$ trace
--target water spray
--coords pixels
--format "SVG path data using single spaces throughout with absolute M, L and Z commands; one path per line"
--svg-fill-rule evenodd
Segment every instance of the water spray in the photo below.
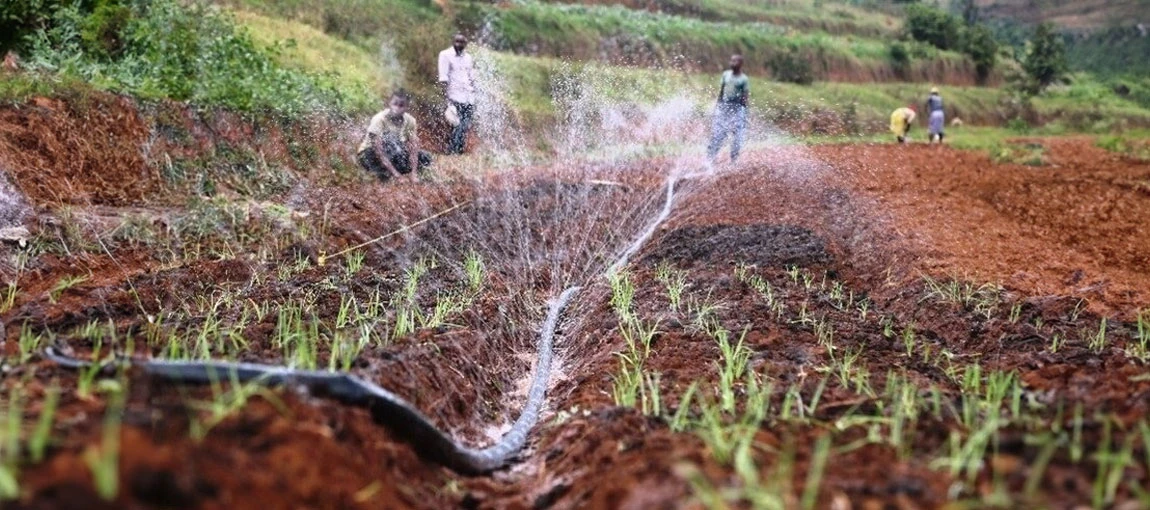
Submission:
M 511 271 L 552 266 L 552 282 L 562 282 L 555 297 L 550 300 L 535 343 L 537 354 L 527 396 L 515 421 L 499 439 L 484 449 L 470 448 L 435 426 L 423 413 L 391 391 L 348 373 L 293 369 L 285 366 L 219 361 L 188 361 L 117 359 L 110 362 L 85 361 L 65 355 L 53 347 L 45 350 L 45 356 L 63 367 L 78 368 L 104 365 L 105 370 L 126 364 L 155 377 L 188 384 L 209 384 L 227 380 L 283 386 L 288 385 L 307 389 L 313 395 L 327 397 L 343 403 L 368 408 L 375 422 L 388 428 L 424 458 L 465 474 L 482 474 L 504 467 L 523 447 L 543 411 L 554 355 L 554 343 L 561 315 L 581 289 L 599 277 L 619 273 L 671 215 L 676 199 L 676 184 L 684 179 L 710 174 L 703 172 L 686 175 L 678 167 L 661 181 L 661 207 L 653 200 L 633 209 L 631 215 L 617 219 L 597 214 L 587 215 L 581 207 L 594 206 L 595 201 L 562 202 L 571 198 L 562 194 L 563 187 L 555 187 L 559 204 L 556 214 L 588 221 L 613 221 L 614 228 L 635 228 L 637 235 L 604 266 L 587 253 L 593 242 L 613 242 L 613 232 L 602 240 L 592 236 L 591 223 L 560 228 L 574 256 L 565 251 L 552 253 L 551 264 L 539 265 L 526 238 L 513 248 L 524 249 L 522 266 L 512 266 Z M 598 141 L 587 136 L 596 129 L 594 116 L 577 117 L 563 138 L 571 144 L 559 153 L 570 155 L 594 149 L 599 141 L 612 143 L 598 148 L 625 158 L 629 155 L 618 144 L 643 144 L 648 139 L 614 138 L 608 132 Z M 377 237 L 330 254 L 320 253 L 317 263 L 322 267 L 327 260 L 369 246 L 447 215 L 469 204 L 483 205 L 480 197 L 458 203 Z M 690 102 L 680 97 L 661 105 L 660 119 L 649 119 L 638 135 L 656 137 L 675 122 L 690 119 Z M 617 105 L 582 87 L 568 95 L 567 113 L 608 112 Z M 481 95 L 480 110 L 488 109 L 487 129 L 508 125 L 510 120 L 497 97 L 503 91 L 497 88 Z M 499 137 L 491 136 L 495 160 L 520 165 L 526 160 L 522 143 L 502 144 Z M 506 232 L 529 232 L 534 225 L 524 218 L 496 214 L 492 216 Z M 586 187 L 632 189 L 623 180 L 591 178 L 586 174 L 582 180 Z M 448 251 L 459 246 L 450 234 L 467 225 L 445 225 L 442 242 Z M 636 214 L 648 205 L 658 207 L 646 223 Z M 483 221 L 483 207 L 475 207 L 476 217 Z M 574 262 L 572 268 L 558 266 Z M 491 248 L 506 248 L 495 243 Z
M 310 370 L 300 370 L 274 365 L 217 361 L 173 361 L 157 360 L 137 361 L 126 357 L 103 363 L 85 361 L 62 354 L 53 346 L 45 350 L 45 357 L 63 367 L 79 369 L 100 364 L 106 372 L 120 365 L 134 367 L 151 376 L 188 384 L 212 384 L 220 381 L 251 382 L 275 386 L 289 385 L 306 388 L 313 394 L 327 397 L 346 404 L 365 407 L 371 412 L 373 420 L 395 432 L 398 437 L 407 442 L 423 457 L 464 474 L 481 474 L 495 470 L 507 464 L 525 445 L 528 434 L 538 421 L 545 400 L 554 352 L 553 345 L 560 315 L 583 286 L 569 286 L 550 303 L 539 334 L 536 365 L 527 398 L 517 419 L 506 433 L 491 446 L 481 449 L 467 447 L 440 430 L 414 406 L 390 391 L 350 374 Z M 619 254 L 608 268 L 606 274 L 618 272 L 646 242 L 669 215 L 673 206 L 676 177 L 669 177 L 665 185 L 666 192 L 663 207 L 642 232 Z M 387 234 L 333 254 L 319 257 L 321 266 L 326 259 L 366 246 L 456 210 L 469 202 L 463 202 Z

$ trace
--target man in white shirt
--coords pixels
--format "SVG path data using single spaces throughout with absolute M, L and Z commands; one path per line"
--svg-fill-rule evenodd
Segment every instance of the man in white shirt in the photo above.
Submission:
M 438 59 L 439 82 L 445 90 L 446 99 L 456 108 L 459 118 L 459 123 L 453 131 L 448 149 L 448 154 L 459 154 L 463 153 L 467 135 L 470 129 L 474 112 L 475 94 L 475 81 L 474 62 L 470 54 L 464 52 L 469 40 L 462 34 L 455 34 L 452 47 L 440 52 Z

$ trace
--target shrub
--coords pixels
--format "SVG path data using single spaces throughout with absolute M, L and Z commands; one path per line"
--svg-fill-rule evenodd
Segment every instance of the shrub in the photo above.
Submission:
M 3 0 L 0 4 L 0 54 L 15 49 L 19 49 L 28 36 L 44 26 L 52 16 L 62 5 L 73 5 L 83 12 L 90 12 L 93 4 L 93 0 L 82 0 L 74 2 L 63 0 Z
M 1024 118 L 1016 117 L 1011 119 L 1005 124 L 1005 128 L 1010 131 L 1020 134 L 1026 134 L 1030 129 L 1030 125 Z
M 774 52 L 768 57 L 766 64 L 776 80 L 804 85 L 813 83 L 814 75 L 810 61 L 796 48 L 789 47 L 782 50 Z
M 122 36 L 132 16 L 132 10 L 116 0 L 101 0 L 92 13 L 84 20 L 80 33 L 84 49 L 106 59 L 116 58 L 122 52 L 124 44 Z
M 177 0 L 156 0 L 151 2 L 132 2 L 128 8 L 114 1 L 104 1 L 90 14 L 85 14 L 77 4 L 57 9 L 45 26 L 30 38 L 28 61 L 32 67 L 86 80 L 98 88 L 133 94 L 148 99 L 170 98 L 211 106 L 221 106 L 244 112 L 273 112 L 291 114 L 318 108 L 342 109 L 359 94 L 368 95 L 370 91 L 342 91 L 332 78 L 286 69 L 275 62 L 276 48 L 260 49 L 245 31 L 239 30 L 229 16 L 214 7 L 201 3 L 183 5 Z
M 910 54 L 905 44 L 901 42 L 895 42 L 890 46 L 889 55 L 893 69 L 897 76 L 902 79 L 907 79 L 909 74 L 911 58 Z
M 939 9 L 919 4 L 913 4 L 907 7 L 905 25 L 908 35 L 915 40 L 925 42 L 944 50 L 961 48 L 962 26 L 959 19 Z
M 977 78 L 980 83 L 985 81 L 993 70 L 997 60 L 998 44 L 992 31 L 985 26 L 972 22 L 976 17 L 976 11 L 963 13 L 969 16 L 969 23 L 964 25 L 963 19 L 938 9 L 920 4 L 913 4 L 906 9 L 906 32 L 912 39 L 930 44 L 940 49 L 961 51 L 970 57 L 976 67 Z M 970 9 L 974 9 L 971 3 Z

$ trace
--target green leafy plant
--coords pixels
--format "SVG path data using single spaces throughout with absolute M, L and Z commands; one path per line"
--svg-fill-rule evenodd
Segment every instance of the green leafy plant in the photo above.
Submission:
M 213 396 L 212 400 L 203 402 L 195 402 L 190 404 L 191 409 L 206 416 L 190 420 L 189 425 L 190 438 L 198 442 L 206 438 L 212 429 L 247 405 L 251 398 L 258 396 L 263 398 L 274 406 L 283 414 L 287 413 L 286 407 L 273 391 L 269 389 L 258 380 L 241 383 L 233 372 L 228 374 L 232 385 L 228 390 L 223 390 L 219 382 L 212 382 L 211 387 Z
M 746 373 L 752 351 L 743 344 L 747 330 L 745 329 L 737 342 L 731 343 L 730 334 L 726 329 L 720 329 L 715 332 L 714 337 L 720 349 L 721 359 L 719 366 L 721 405 L 721 409 L 728 412 L 733 411 L 735 406 L 735 383 L 743 378 Z
M 801 85 L 809 85 L 815 81 L 815 75 L 811 63 L 811 59 L 807 56 L 802 54 L 798 46 L 789 46 L 770 53 L 766 62 L 766 66 L 771 72 L 771 76 L 778 81 L 793 83 Z
M 668 262 L 663 262 L 658 266 L 656 276 L 657 280 L 665 286 L 667 293 L 669 302 L 673 311 L 678 311 L 681 305 L 683 292 L 685 291 L 687 285 L 686 280 L 686 272 L 674 269 Z
M 464 267 L 467 278 L 468 288 L 471 292 L 475 293 L 482 289 L 483 283 L 486 277 L 486 270 L 485 265 L 479 253 L 473 250 L 469 250 L 464 260 Z
M 30 459 L 33 463 L 40 463 L 44 458 L 44 454 L 51 435 L 56 410 L 61 392 L 59 386 L 53 386 L 46 391 L 44 400 L 41 406 L 41 411 L 35 429 L 28 442 L 28 448 Z
M 11 390 L 0 418 L 4 418 L 4 423 L 0 425 L 0 471 L 0 501 L 16 499 L 20 494 L 20 488 L 18 480 L 20 452 L 20 427 L 23 417 L 22 388 L 14 386 Z
M 345 268 L 347 277 L 350 278 L 354 276 L 362 269 L 366 255 L 366 253 L 362 251 L 354 251 L 345 255 L 345 260 L 346 264 Z
M 68 275 L 61 278 L 52 288 L 49 292 L 49 301 L 54 304 L 59 300 L 63 292 L 89 279 L 89 276 L 85 275 Z
M 83 453 L 82 458 L 91 471 L 96 492 L 104 501 L 111 501 L 116 498 L 119 488 L 119 462 L 122 415 L 126 398 L 125 392 L 120 391 L 112 393 L 105 411 L 102 429 L 101 441 L 99 446 L 89 446 Z
M 612 292 L 610 303 L 621 322 L 629 322 L 634 320 L 632 308 L 635 294 L 635 287 L 629 276 L 626 272 L 611 272 L 608 277 Z
M 26 51 L 30 67 L 86 80 L 98 88 L 129 93 L 143 98 L 184 100 L 211 106 L 223 106 L 239 111 L 296 114 L 322 107 L 344 108 L 349 104 L 365 106 L 371 103 L 372 91 L 346 88 L 334 79 L 291 69 L 276 63 L 276 47 L 266 48 L 256 44 L 248 32 L 238 29 L 231 16 L 205 2 L 179 2 L 175 0 L 158 0 L 149 2 L 96 2 L 96 8 L 90 11 L 84 3 L 52 2 L 37 31 L 30 36 Z
M 19 289 L 16 281 L 10 281 L 5 285 L 3 293 L 0 297 L 0 314 L 9 310 L 14 306 Z

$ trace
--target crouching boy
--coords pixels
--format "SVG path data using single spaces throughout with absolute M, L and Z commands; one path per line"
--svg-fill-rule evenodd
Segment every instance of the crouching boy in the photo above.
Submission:
M 387 108 L 375 115 L 371 120 L 366 134 L 358 149 L 357 161 L 367 171 L 374 174 L 384 181 L 404 175 L 409 175 L 412 180 L 417 180 L 417 173 L 412 169 L 424 170 L 431 165 L 431 155 L 420 149 L 416 119 L 406 111 L 411 100 L 405 91 L 397 91 L 391 97 Z

